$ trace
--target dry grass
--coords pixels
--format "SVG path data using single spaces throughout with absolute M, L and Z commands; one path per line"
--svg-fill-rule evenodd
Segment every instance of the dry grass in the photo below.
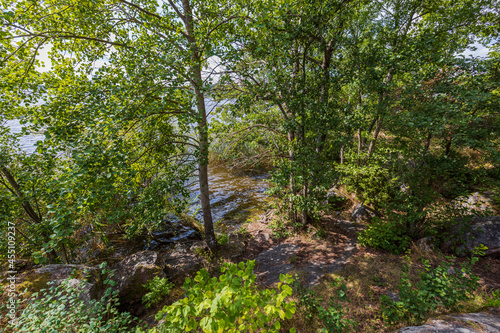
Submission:
M 350 259 L 350 263 L 337 273 L 325 276 L 318 286 L 314 288 L 316 295 L 323 299 L 323 308 L 328 308 L 328 300 L 337 293 L 338 288 L 333 283 L 341 277 L 348 289 L 347 294 L 350 301 L 341 303 L 345 312 L 344 318 L 354 321 L 357 324 L 346 331 L 350 332 L 393 332 L 402 327 L 415 325 L 411 322 L 400 322 L 396 325 L 390 326 L 383 321 L 380 296 L 389 292 L 398 292 L 398 286 L 401 276 L 404 257 L 381 251 L 361 247 L 357 254 Z M 494 283 L 494 276 L 500 276 L 500 259 L 482 258 L 474 268 L 474 273 L 480 276 L 480 286 L 473 295 L 472 300 L 461 302 L 462 312 L 476 312 L 481 310 L 485 307 L 492 290 L 498 290 L 499 285 Z M 433 268 L 445 260 L 452 262 L 456 268 L 466 259 L 451 259 L 434 252 L 425 252 L 413 245 L 409 258 L 412 268 L 409 276 L 413 283 L 417 282 L 423 265 L 421 263 L 423 258 L 429 261 Z M 281 332 L 288 332 L 291 327 L 295 327 L 299 333 L 314 333 L 323 326 L 318 318 L 307 322 L 305 310 L 299 307 L 293 318 L 286 322 Z M 429 314 L 429 318 L 449 314 L 451 309 L 438 308 L 434 313 Z M 296 294 L 294 299 L 298 301 Z

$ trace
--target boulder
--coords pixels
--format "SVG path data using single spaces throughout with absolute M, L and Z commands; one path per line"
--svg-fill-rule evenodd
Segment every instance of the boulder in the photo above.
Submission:
M 273 247 L 264 252 L 260 253 L 255 260 L 257 264 L 255 272 L 259 280 L 265 284 L 270 285 L 279 282 L 280 275 L 289 273 L 295 266 L 295 265 L 288 263 L 289 258 L 293 256 L 299 250 L 299 246 L 292 244 L 280 244 Z
M 476 192 L 465 197 L 461 197 L 455 200 L 455 206 L 458 208 L 462 208 L 484 212 L 492 209 L 491 200 L 486 193 L 482 193 Z
M 406 327 L 399 330 L 396 332 L 417 333 L 435 332 L 444 333 L 453 333 L 457 332 L 470 333 L 489 333 L 500 332 L 500 308 L 491 308 L 486 311 L 478 313 L 461 314 L 457 314 L 439 317 L 438 319 L 430 319 L 425 325 Z
M 336 187 L 332 187 L 334 188 L 329 189 L 326 194 L 326 198 L 322 203 L 323 206 L 327 206 L 330 208 L 338 209 L 342 207 L 346 200 L 346 198 Z
M 462 228 L 456 227 L 457 234 L 452 236 L 450 241 L 446 242 L 444 245 L 444 250 L 449 250 L 452 244 L 459 244 L 455 251 L 456 253 L 461 255 L 470 254 L 474 249 L 482 244 L 488 248 L 486 255 L 500 255 L 500 216 L 479 217 L 477 216 L 472 218 L 471 225 L 468 231 L 461 235 L 457 232 Z
M 193 253 L 185 251 L 176 251 L 167 255 L 165 259 L 166 268 L 165 269 L 168 274 L 169 278 L 174 279 L 182 280 L 189 274 L 202 268 L 202 259 L 197 255 Z
M 364 221 L 368 221 L 369 222 L 372 218 L 376 216 L 375 212 L 364 205 L 363 204 L 359 204 L 354 210 L 351 216 L 351 221 L 358 223 L 360 223 Z
M 91 301 L 98 298 L 98 289 L 96 285 L 88 282 L 77 279 L 69 279 L 67 283 L 70 288 L 79 291 L 78 298 L 82 301 L 87 305 L 89 305 Z M 56 280 L 54 284 L 58 285 L 67 280 Z
M 103 295 L 104 290 L 100 271 L 97 267 L 81 265 L 50 264 L 36 268 L 21 275 L 19 284 L 17 286 L 20 291 L 27 289 L 28 293 L 38 292 L 42 289 L 47 289 L 49 281 L 58 284 L 65 280 L 70 279 L 70 284 L 79 288 L 82 292 L 80 298 L 88 302 Z
M 434 244 L 432 244 L 432 240 L 431 237 L 426 237 L 419 239 L 416 243 L 417 246 L 421 251 L 426 252 L 430 252 L 434 248 Z
M 125 258 L 116 265 L 114 279 L 117 283 L 116 287 L 118 291 L 118 295 L 122 307 L 129 309 L 136 315 L 140 315 L 146 310 L 142 304 L 142 298 L 147 291 L 143 285 L 156 276 L 163 277 L 167 277 L 163 270 L 165 263 L 160 257 L 158 253 L 153 251 L 141 251 Z

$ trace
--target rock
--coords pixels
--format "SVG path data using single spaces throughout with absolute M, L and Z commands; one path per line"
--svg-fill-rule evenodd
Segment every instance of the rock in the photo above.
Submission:
M 118 297 L 123 308 L 132 309 L 132 313 L 136 315 L 141 315 L 145 309 L 142 303 L 142 298 L 147 291 L 143 286 L 148 281 L 152 279 L 156 276 L 163 277 L 167 277 L 163 270 L 165 263 L 160 257 L 158 253 L 153 251 L 142 251 L 125 258 L 117 264 L 114 278 L 117 283 Z
M 20 278 L 20 282 L 18 285 L 19 290 L 28 289 L 28 293 L 37 292 L 47 288 L 47 283 L 53 281 L 61 281 L 72 278 L 74 280 L 83 282 L 85 279 L 87 284 L 91 286 L 88 290 L 89 294 L 84 297 L 86 299 L 93 299 L 101 295 L 103 291 L 102 289 L 103 285 L 98 267 L 79 265 L 50 264 L 52 265 L 46 265 L 24 273 Z
M 354 210 L 351 216 L 351 219 L 353 222 L 360 223 L 364 221 L 368 221 L 369 222 L 375 215 L 375 213 L 370 209 L 364 205 L 363 204 L 359 204 Z
M 419 333 L 435 332 L 444 333 L 454 333 L 458 332 L 469 333 L 495 333 L 500 332 L 500 308 L 492 308 L 484 312 L 465 314 L 459 314 L 440 317 L 439 319 L 430 319 L 425 325 L 408 327 L 401 329 L 396 332 L 404 332 L 408 333 L 412 332 Z
M 207 251 L 208 251 L 208 247 L 205 241 L 198 241 L 193 243 L 190 248 L 190 252 L 197 254 Z
M 492 209 L 491 203 L 491 199 L 485 194 L 480 194 L 479 191 L 471 194 L 467 197 L 461 197 L 455 200 L 455 206 L 458 208 L 464 208 L 483 212 Z
M 488 248 L 485 255 L 498 255 L 500 247 L 500 216 L 478 217 L 477 216 L 472 218 L 470 229 L 463 235 L 457 234 L 451 237 L 451 240 L 445 243 L 443 249 L 449 251 L 452 244 L 459 244 L 455 251 L 457 254 L 462 255 L 470 254 L 474 249 L 482 244 Z M 456 228 L 458 234 L 459 227 Z
M 202 259 L 197 256 L 196 254 L 188 252 L 176 251 L 177 252 L 170 253 L 165 259 L 166 268 L 165 269 L 170 278 L 177 279 L 182 279 L 189 274 L 200 269 L 202 266 Z
M 82 301 L 88 306 L 92 300 L 98 298 L 98 291 L 96 285 L 88 282 L 77 279 L 71 279 L 67 281 L 68 286 L 71 288 L 79 291 L 78 298 Z M 55 280 L 55 285 L 59 285 L 65 281 L 65 280 Z
M 249 233 L 254 235 L 267 229 L 268 226 L 266 224 L 258 222 L 254 222 L 246 225 L 245 226 L 246 231 Z
M 432 241 L 431 237 L 426 237 L 419 239 L 416 243 L 417 247 L 421 250 L 425 252 L 431 252 L 434 247 L 434 245 L 430 242 Z
M 235 258 L 245 253 L 246 249 L 246 246 L 245 237 L 239 234 L 235 233 L 229 235 L 229 238 L 227 246 L 228 248 L 228 252 L 231 253 L 231 258 Z
M 259 222 L 254 222 L 246 225 L 245 224 L 245 229 L 257 242 L 266 243 L 272 243 L 272 241 L 270 235 L 271 231 L 266 224 Z
M 253 238 L 259 242 L 269 242 L 270 240 L 270 235 L 267 233 L 259 233 Z
M 273 247 L 259 254 L 255 260 L 258 263 L 270 265 L 276 265 L 284 263 L 299 250 L 299 246 L 292 244 L 288 244 L 284 243 Z
M 329 206 L 329 208 L 333 208 L 337 209 L 342 208 L 342 207 L 346 200 L 346 198 L 336 187 L 332 187 L 334 188 L 329 189 L 326 194 L 326 198 L 322 203 L 323 206 Z
M 288 259 L 292 256 L 299 250 L 299 246 L 292 244 L 279 244 L 259 254 L 255 260 L 258 264 L 255 271 L 258 277 L 266 284 L 272 284 L 278 282 L 280 274 L 285 274 L 291 271 L 295 267 L 293 264 L 287 263 Z
M 319 282 L 324 275 L 324 270 L 325 266 L 323 263 L 317 262 L 311 262 L 306 266 L 301 268 L 301 270 L 305 272 L 307 274 L 305 282 L 306 284 L 311 286 L 315 286 L 319 284 Z
M 387 295 L 391 300 L 395 302 L 399 302 L 400 300 L 399 294 L 395 292 L 390 291 L 388 290 L 386 294 L 387 294 Z

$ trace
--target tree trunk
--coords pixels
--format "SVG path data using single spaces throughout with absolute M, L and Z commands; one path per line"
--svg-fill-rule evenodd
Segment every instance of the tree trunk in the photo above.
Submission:
M 381 129 L 382 123 L 382 119 L 379 118 L 377 121 L 376 127 L 368 150 L 368 157 L 369 159 L 372 155 L 374 151 L 375 145 L 376 142 Z
M 293 131 L 289 131 L 288 133 L 289 153 L 290 167 L 291 167 L 289 182 L 289 190 L 292 197 L 295 193 L 295 187 L 294 172 L 293 167 L 294 169 L 294 163 L 295 159 L 293 146 L 294 136 L 295 138 Z M 289 219 L 291 223 L 295 223 L 297 218 L 296 215 L 293 203 L 293 200 L 290 196 L 289 203 Z
M 3 165 L 0 169 L 1 172 L 6 179 L 10 186 L 12 187 L 11 192 L 22 200 L 22 206 L 26 214 L 30 217 L 33 222 L 41 228 L 41 234 L 45 242 L 50 242 L 50 237 L 49 233 L 45 230 L 42 224 L 42 217 L 37 214 L 28 200 L 24 196 L 19 185 L 8 169 Z M 47 257 L 50 263 L 54 263 L 58 256 L 54 249 L 52 249 L 47 253 Z
M 208 170 L 208 151 L 209 145 L 207 115 L 204 96 L 202 88 L 203 84 L 201 73 L 201 55 L 197 47 L 194 32 L 193 15 L 189 0 L 182 0 L 184 15 L 183 19 L 186 29 L 188 42 L 192 55 L 192 66 L 193 72 L 192 85 L 195 92 L 198 114 L 200 118 L 198 125 L 200 151 L 198 172 L 199 170 L 199 179 L 201 202 L 205 234 L 205 240 L 209 249 L 213 249 L 217 246 L 217 242 L 214 231 L 209 195 Z
M 453 137 L 450 137 L 449 140 L 447 140 L 445 148 L 445 155 L 448 156 L 450 154 L 451 150 L 452 141 Z
M 429 132 L 426 142 L 424 150 L 425 153 L 427 154 L 430 147 L 431 140 L 432 138 L 432 134 L 433 133 Z

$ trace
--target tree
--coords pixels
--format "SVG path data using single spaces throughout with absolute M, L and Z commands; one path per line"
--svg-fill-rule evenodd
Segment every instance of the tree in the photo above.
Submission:
M 212 76 L 202 74 L 210 58 L 232 45 L 226 43 L 222 29 L 231 19 L 230 7 L 218 1 L 169 1 L 165 2 L 112 0 L 99 2 L 51 1 L 10 1 L 3 4 L 2 50 L 5 96 L 2 110 L 31 124 L 34 129 L 45 131 L 46 140 L 43 145 L 63 150 L 81 167 L 73 180 L 100 188 L 91 175 L 117 180 L 121 185 L 106 186 L 92 199 L 94 206 L 106 193 L 122 197 L 125 210 L 127 200 L 125 180 L 133 180 L 134 186 L 148 193 L 147 198 L 142 197 L 143 212 L 162 212 L 161 201 L 153 199 L 155 192 L 162 197 L 175 198 L 186 175 L 185 170 L 193 161 L 197 162 L 206 243 L 212 249 L 216 245 L 209 199 L 208 169 L 208 126 L 205 99 L 210 90 Z M 40 66 L 39 51 L 45 44 L 50 46 L 51 69 L 43 74 L 35 69 Z M 138 206 L 136 194 L 128 193 L 129 205 Z M 96 68 L 95 63 L 104 60 L 102 68 Z M 149 215 L 156 218 L 158 214 Z
M 285 2 L 253 2 L 239 9 L 247 14 L 244 18 L 246 23 L 240 23 L 235 42 L 240 44 L 245 55 L 233 63 L 233 76 L 227 78 L 229 89 L 242 92 L 234 97 L 239 100 L 232 108 L 254 110 L 251 114 L 266 113 L 265 117 L 260 119 L 247 117 L 249 124 L 243 131 L 257 127 L 263 129 L 270 128 L 276 142 L 277 169 L 273 179 L 277 185 L 275 192 L 286 202 L 288 215 L 291 223 L 304 226 L 317 210 L 321 198 L 338 175 L 328 162 L 333 150 L 339 148 L 343 138 L 337 137 L 328 143 L 328 135 L 337 131 L 340 123 L 341 111 L 336 95 L 340 88 L 340 77 L 336 71 L 339 54 L 346 29 L 349 24 L 355 1 Z M 281 118 L 274 124 L 269 124 L 269 116 Z

